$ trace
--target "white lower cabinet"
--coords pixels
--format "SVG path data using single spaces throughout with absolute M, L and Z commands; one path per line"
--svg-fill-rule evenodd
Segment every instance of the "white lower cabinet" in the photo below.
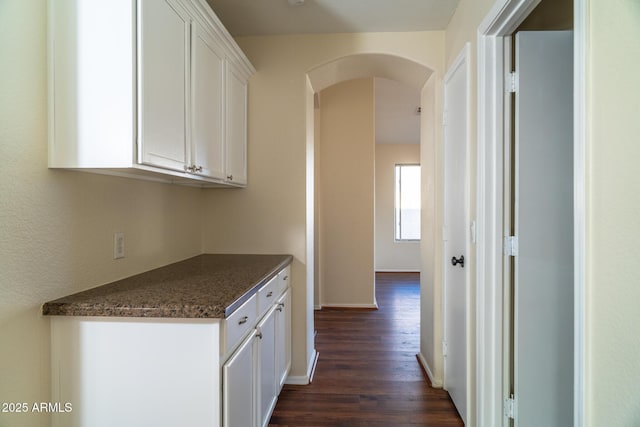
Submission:
M 275 357 L 276 365 L 277 393 L 279 393 L 283 386 L 290 370 L 291 364 L 291 320 L 290 297 L 290 292 L 288 288 L 277 302 L 276 315 L 275 324 L 276 322 L 276 342 L 275 347 L 276 353 Z
M 262 427 L 268 425 L 282 385 L 288 374 L 291 361 L 289 296 L 291 291 L 284 277 L 288 277 L 289 267 L 285 267 L 280 274 L 266 284 L 225 319 L 130 318 L 71 316 L 52 316 L 51 321 L 52 345 L 52 401 L 70 405 L 70 410 L 52 414 L 52 427 L 108 427 L 116 425 L 166 427 L 183 426 L 198 427 Z M 271 304 L 258 304 L 261 298 Z
M 199 427 L 220 427 L 221 399 L 220 357 L 219 350 L 220 319 L 179 319 L 53 316 L 51 320 L 52 344 L 52 391 L 51 402 L 60 402 L 65 410 L 51 413 L 51 427 L 111 427 L 115 426 L 168 427 L 182 426 Z M 235 426 L 252 425 L 241 423 L 231 423 Z M 240 381 L 234 387 L 247 386 Z
M 259 293 L 265 291 L 264 297 L 273 292 L 278 292 L 273 299 L 273 303 L 266 309 L 266 314 L 261 314 L 261 318 L 241 344 L 223 364 L 222 370 L 223 386 L 223 418 L 225 427 L 266 427 L 276 404 L 277 398 L 288 375 L 291 364 L 291 336 L 289 303 L 290 293 L 287 282 L 282 280 L 282 276 L 278 276 L 275 283 L 271 280 Z M 233 343 L 228 343 L 229 348 L 234 348 Z M 288 266 L 284 271 L 289 272 Z
M 249 336 L 223 366 L 222 370 L 223 384 L 223 417 L 225 426 L 250 426 L 255 425 L 256 415 L 256 400 L 255 391 L 256 387 L 255 383 L 257 366 L 256 362 L 257 346 L 259 339 L 255 333 Z
M 275 407 L 278 392 L 276 384 L 277 380 L 276 375 L 276 307 L 274 306 L 257 326 L 257 330 L 260 338 L 258 355 L 259 365 L 258 373 L 259 383 L 259 390 L 258 425 L 263 427 L 268 425 L 271 413 Z

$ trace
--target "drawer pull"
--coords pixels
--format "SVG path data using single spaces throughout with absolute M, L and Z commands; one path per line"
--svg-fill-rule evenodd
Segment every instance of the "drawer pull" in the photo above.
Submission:
M 267 295 L 267 298 L 272 297 L 273 293 L 271 290 Z
M 240 325 L 245 324 L 248 320 L 248 316 L 245 316 L 238 321 L 238 325 Z
M 262 332 L 258 330 L 255 335 L 257 337 L 261 339 L 263 338 Z
M 287 276 L 284 276 L 283 281 L 284 281 L 288 280 L 288 276 L 289 278 L 288 274 Z

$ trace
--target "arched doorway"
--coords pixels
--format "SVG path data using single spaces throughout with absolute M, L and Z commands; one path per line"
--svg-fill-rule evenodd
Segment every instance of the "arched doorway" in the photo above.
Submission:
M 315 181 L 318 168 L 315 117 L 315 107 L 318 101 L 317 93 L 328 87 L 348 80 L 371 77 L 380 77 L 400 82 L 416 88 L 421 94 L 421 162 L 428 166 L 422 180 L 422 219 L 425 238 L 421 245 L 421 270 L 430 276 L 421 278 L 421 344 L 420 357 L 431 379 L 434 386 L 442 386 L 441 371 L 442 367 L 441 354 L 435 343 L 442 339 L 441 298 L 439 282 L 440 278 L 440 249 L 436 238 L 440 219 L 439 206 L 440 170 L 439 124 L 437 117 L 440 110 L 440 80 L 432 68 L 399 56 L 384 54 L 368 53 L 350 55 L 338 58 L 313 68 L 307 72 L 307 100 L 306 104 L 307 152 L 307 259 L 314 262 L 314 276 L 309 278 L 309 282 L 315 284 L 316 309 L 322 302 L 322 271 L 318 245 L 317 209 Z M 375 305 L 373 271 L 370 263 L 361 265 L 349 265 L 351 269 L 364 269 L 364 274 L 371 274 L 370 289 L 364 291 L 365 300 L 351 301 L 344 304 L 358 307 Z M 372 248 L 359 248 L 373 253 Z

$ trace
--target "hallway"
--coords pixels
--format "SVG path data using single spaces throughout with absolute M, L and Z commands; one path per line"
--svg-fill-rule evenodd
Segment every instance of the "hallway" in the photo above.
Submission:
M 305 386 L 284 385 L 269 426 L 366 426 L 370 427 L 407 426 L 459 426 L 463 425 L 447 393 L 440 389 L 433 389 L 415 357 L 419 350 L 419 328 L 420 294 L 418 273 L 376 273 L 376 293 L 379 310 L 325 309 L 315 312 L 316 348 L 320 355 L 312 384 Z

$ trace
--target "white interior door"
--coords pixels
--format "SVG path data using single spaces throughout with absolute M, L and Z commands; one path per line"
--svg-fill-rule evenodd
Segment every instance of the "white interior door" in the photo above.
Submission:
M 444 138 L 444 211 L 443 248 L 444 266 L 443 271 L 444 293 L 444 341 L 443 345 L 444 361 L 444 387 L 449 393 L 460 415 L 466 424 L 467 404 L 467 275 L 468 268 L 467 235 L 467 150 L 468 128 L 468 81 L 467 58 L 467 46 L 445 77 L 444 92 L 444 102 L 445 116 L 443 132 Z
M 515 258 L 514 336 L 514 388 L 517 408 L 515 423 L 518 427 L 533 426 L 557 427 L 573 425 L 573 139 L 573 40 L 571 32 L 520 32 L 516 34 L 516 69 L 517 77 L 515 134 L 515 228 L 518 241 L 518 252 Z

